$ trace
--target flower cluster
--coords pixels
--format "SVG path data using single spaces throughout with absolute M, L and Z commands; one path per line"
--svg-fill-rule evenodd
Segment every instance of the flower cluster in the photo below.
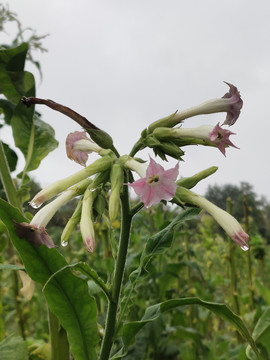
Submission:
M 32 207 L 38 207 L 55 196 L 56 198 L 37 212 L 30 224 L 23 223 L 17 226 L 20 232 L 27 235 L 34 244 L 44 244 L 49 247 L 54 246 L 51 240 L 45 236 L 45 227 L 58 209 L 71 199 L 77 196 L 81 196 L 74 213 L 67 223 L 61 238 L 62 244 L 66 245 L 71 233 L 78 223 L 86 249 L 90 252 L 94 251 L 95 245 L 94 212 L 103 216 L 105 213 L 112 224 L 117 219 L 120 206 L 120 200 L 124 185 L 128 186 L 134 190 L 146 208 L 155 205 L 162 201 L 170 201 L 181 206 L 190 205 L 197 206 L 209 212 L 233 240 L 244 250 L 248 250 L 248 236 L 234 218 L 205 199 L 189 190 L 201 180 L 215 172 L 217 168 L 213 167 L 199 173 L 190 178 L 177 180 L 179 169 L 179 162 L 184 154 L 181 147 L 188 145 L 204 145 L 218 148 L 224 156 L 227 146 L 237 147 L 228 138 L 235 133 L 216 125 L 203 125 L 196 128 L 186 128 L 182 127 L 183 120 L 197 115 L 224 112 L 228 113 L 223 125 L 233 125 L 239 116 L 243 103 L 237 88 L 231 84 L 226 83 L 230 89 L 221 99 L 216 99 L 156 121 L 143 131 L 140 139 L 134 146 L 130 155 L 119 156 L 111 143 L 110 149 L 104 149 L 88 137 L 86 132 L 75 132 L 67 136 L 66 145 L 67 156 L 85 168 L 72 175 L 49 186 L 38 193 L 31 202 Z M 153 149 L 155 154 L 166 160 L 166 156 L 170 156 L 178 160 L 173 168 L 166 170 L 151 157 L 148 166 L 143 160 L 133 158 L 136 152 L 148 146 Z M 88 154 L 92 152 L 96 152 L 101 157 L 87 167 Z M 133 172 L 141 178 L 133 182 Z

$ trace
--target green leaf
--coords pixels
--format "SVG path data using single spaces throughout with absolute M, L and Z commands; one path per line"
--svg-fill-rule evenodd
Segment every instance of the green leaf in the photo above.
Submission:
M 202 210 L 195 208 L 191 208 L 187 210 L 180 212 L 170 224 L 165 228 L 156 234 L 150 237 L 147 241 L 146 246 L 141 256 L 140 267 L 132 273 L 130 279 L 133 283 L 138 276 L 142 272 L 143 268 L 146 268 L 153 256 L 159 255 L 165 253 L 171 246 L 173 239 L 173 232 L 175 227 L 178 226 L 184 222 L 190 220 L 196 216 Z
M 238 331 L 247 342 L 248 342 L 259 358 L 259 353 L 254 341 L 251 336 L 247 328 L 241 319 L 229 309 L 226 305 L 204 301 L 198 298 L 182 298 L 180 299 L 174 299 L 165 301 L 165 302 L 153 305 L 147 308 L 144 315 L 140 321 L 136 321 L 130 322 L 124 325 L 122 331 L 122 337 L 124 346 L 118 353 L 113 356 L 111 360 L 115 360 L 123 358 L 127 354 L 127 350 L 130 345 L 134 343 L 136 334 L 147 324 L 159 318 L 161 314 L 167 311 L 172 310 L 180 306 L 193 305 L 198 305 L 202 306 L 206 308 L 218 316 L 231 323 Z
M 83 262 L 79 262 L 74 264 L 68 265 L 61 269 L 56 273 L 53 274 L 51 278 L 50 277 L 44 286 L 45 288 L 47 285 L 56 274 L 66 269 L 67 268 L 74 269 L 79 271 L 86 276 L 91 280 L 93 280 L 103 292 L 104 292 L 108 299 L 111 299 L 111 295 L 108 288 L 104 282 L 99 276 L 96 272 L 96 271 L 90 268 L 89 265 Z
M 25 341 L 20 337 L 18 336 L 13 335 L 6 338 L 2 341 L 0 343 L 0 359 L 3 360 L 29 360 L 27 345 Z
M 47 285 L 44 291 L 45 296 L 52 312 L 56 315 L 67 332 L 71 350 L 76 360 L 92 360 L 97 359 L 95 348 L 99 342 L 96 320 L 96 304 L 94 298 L 90 297 L 88 293 L 88 289 L 86 281 L 75 276 L 68 267 L 65 270 L 58 273 Z M 32 279 L 44 285 L 53 274 L 67 265 L 67 263 L 63 256 L 54 248 L 47 248 L 44 244 L 38 247 L 31 244 L 24 239 L 19 238 L 16 234 L 13 220 L 20 223 L 26 221 L 17 209 L 0 199 L 0 218 L 5 224 L 13 243 L 20 255 L 25 266 L 26 271 Z
M 270 358 L 270 344 L 269 340 L 270 336 L 270 306 L 269 308 L 268 306 L 259 319 L 253 331 L 252 335 L 255 341 L 257 346 L 261 349 L 262 356 L 266 359 Z M 249 345 L 246 350 L 246 354 L 248 358 L 252 360 L 257 358 L 256 357 L 250 345 Z
M 52 127 L 40 120 L 34 110 L 34 106 L 28 108 L 21 103 L 22 96 L 35 96 L 35 81 L 34 77 L 31 73 L 24 71 L 25 60 L 29 45 L 25 43 L 13 49 L 0 50 L 0 93 L 4 94 L 8 100 L 2 100 L 0 105 L 3 109 L 7 123 L 11 123 L 15 144 L 24 154 L 26 161 L 24 172 L 33 170 L 37 168 L 44 157 L 58 146 L 58 142 L 54 139 L 54 131 Z
M 5 99 L 0 99 L 0 114 L 2 114 L 4 115 L 4 119 L 6 124 L 10 124 L 11 119 L 13 115 L 13 110 L 14 112 L 15 105 L 9 101 Z
M 55 149 L 58 145 L 58 143 L 54 137 L 54 131 L 52 127 L 35 116 L 33 121 L 33 107 L 29 108 L 20 103 L 16 108 L 13 116 L 11 122 L 15 144 L 22 152 L 24 154 L 26 161 L 26 167 L 25 171 L 32 171 L 38 167 L 42 159 L 48 155 L 48 153 Z
M 0 50 L 0 93 L 4 94 L 8 100 L 9 100 L 14 104 L 18 104 L 22 96 L 35 96 L 35 84 L 33 75 L 31 73 L 24 71 L 25 60 L 28 49 L 28 43 L 24 43 L 16 48 Z
M 18 157 L 14 150 L 11 149 L 7 144 L 2 142 L 6 158 L 8 162 L 9 168 L 11 172 L 15 170 L 17 165 Z
M 120 312 L 119 319 L 122 319 L 130 303 L 131 298 L 134 289 L 138 280 L 143 278 L 146 273 L 147 266 L 149 265 L 151 260 L 154 256 L 162 254 L 166 252 L 171 246 L 173 239 L 174 232 L 174 228 L 182 224 L 186 221 L 193 219 L 201 210 L 197 208 L 191 208 L 184 211 L 181 211 L 169 225 L 156 234 L 148 238 L 145 248 L 142 253 L 140 260 L 140 264 L 137 269 L 132 272 L 129 277 L 129 282 L 124 290 L 124 295 L 121 302 L 121 308 Z

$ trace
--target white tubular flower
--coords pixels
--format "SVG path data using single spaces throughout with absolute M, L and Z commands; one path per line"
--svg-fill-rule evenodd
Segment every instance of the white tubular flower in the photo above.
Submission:
M 67 202 L 74 197 L 73 192 L 69 190 L 68 190 L 62 194 L 38 211 L 33 218 L 30 223 L 31 225 L 35 225 L 39 227 L 44 226 L 42 227 L 46 227 L 49 222 L 55 214 L 57 210 Z
M 93 163 L 83 169 L 72 175 L 64 179 L 55 182 L 42 190 L 31 200 L 30 205 L 35 208 L 40 207 L 44 202 L 48 200 L 67 189 L 71 186 L 97 173 L 102 172 L 106 170 L 111 166 L 112 162 L 112 158 L 109 156 L 105 156 L 97 160 Z
M 34 225 L 40 227 L 46 227 L 49 222 L 55 214 L 57 210 L 70 200 L 78 195 L 82 194 L 85 190 L 87 187 L 92 181 L 91 179 L 86 179 L 66 191 L 60 195 L 54 200 L 52 201 L 37 212 L 29 224 Z
M 145 163 L 141 163 L 134 159 L 130 157 L 127 157 L 127 160 L 125 161 L 124 162 L 125 167 L 129 168 L 131 170 L 136 172 L 140 177 L 144 178 L 146 175 L 146 171 L 148 167 L 149 166 Z
M 249 235 L 245 233 L 238 221 L 231 215 L 224 210 L 218 207 L 209 201 L 205 198 L 190 191 L 182 187 L 178 187 L 179 192 L 178 193 L 182 201 L 195 205 L 201 208 L 206 210 L 217 222 L 232 239 L 234 241 L 241 247 L 241 249 L 245 251 L 249 249 L 248 243 L 249 239 Z
M 210 100 L 199 105 L 179 112 L 177 112 L 166 118 L 158 120 L 151 124 L 148 128 L 151 133 L 155 128 L 160 127 L 173 127 L 181 122 L 186 119 L 191 117 L 204 114 L 208 114 L 222 112 L 226 112 L 227 114 L 224 124 L 231 126 L 236 122 L 240 114 L 241 109 L 243 104 L 240 94 L 237 88 L 233 85 L 229 83 L 225 82 L 229 87 L 229 91 L 222 98 Z

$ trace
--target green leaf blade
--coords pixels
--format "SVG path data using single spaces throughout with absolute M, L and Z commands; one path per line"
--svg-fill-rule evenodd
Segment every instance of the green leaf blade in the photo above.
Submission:
M 79 278 L 72 274 L 71 270 L 68 268 L 56 275 L 48 283 L 44 291 L 45 296 L 52 312 L 56 315 L 67 332 L 72 352 L 76 360 L 96 360 L 97 356 L 95 348 L 99 340 L 96 319 L 96 304 L 94 299 L 88 295 L 88 289 L 86 281 Z M 26 271 L 32 279 L 44 285 L 53 274 L 67 265 L 63 256 L 59 254 L 55 247 L 50 249 L 43 245 L 38 247 L 32 245 L 25 240 L 18 237 L 15 232 L 13 221 L 22 222 L 25 220 L 18 210 L 4 201 L 0 199 L 0 218 L 6 226 L 10 236 L 23 261 Z

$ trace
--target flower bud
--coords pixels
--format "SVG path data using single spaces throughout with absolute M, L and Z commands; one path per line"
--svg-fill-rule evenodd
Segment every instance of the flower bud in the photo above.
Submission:
M 62 246 L 66 246 L 68 243 L 68 241 L 72 232 L 73 232 L 76 226 L 80 221 L 81 217 L 82 204 L 82 200 L 80 200 L 77 205 L 71 217 L 68 221 L 61 235 L 61 242 Z
M 105 149 L 112 149 L 113 147 L 113 141 L 110 135 L 104 131 L 100 129 L 87 129 L 87 131 L 94 142 L 100 146 Z
M 162 142 L 158 148 L 166 155 L 168 155 L 178 160 L 181 160 L 181 158 L 184 154 L 184 153 L 175 143 L 171 142 Z M 155 147 L 154 150 L 155 152 Z
M 122 187 L 124 181 L 124 177 L 123 170 L 120 164 L 116 163 L 112 166 L 110 175 L 111 185 L 111 192 L 109 200 L 109 217 L 111 222 L 113 222 L 117 219 L 120 203 L 120 195 Z
M 217 171 L 219 167 L 213 166 L 187 178 L 183 178 L 177 181 L 177 185 L 185 188 L 190 189 L 197 185 L 200 181 L 211 175 Z
M 82 204 L 81 218 L 80 223 L 80 229 L 84 244 L 88 252 L 93 252 L 95 247 L 95 237 L 94 226 L 92 218 L 92 209 L 93 203 L 96 193 L 92 191 L 89 188 L 85 191 Z

